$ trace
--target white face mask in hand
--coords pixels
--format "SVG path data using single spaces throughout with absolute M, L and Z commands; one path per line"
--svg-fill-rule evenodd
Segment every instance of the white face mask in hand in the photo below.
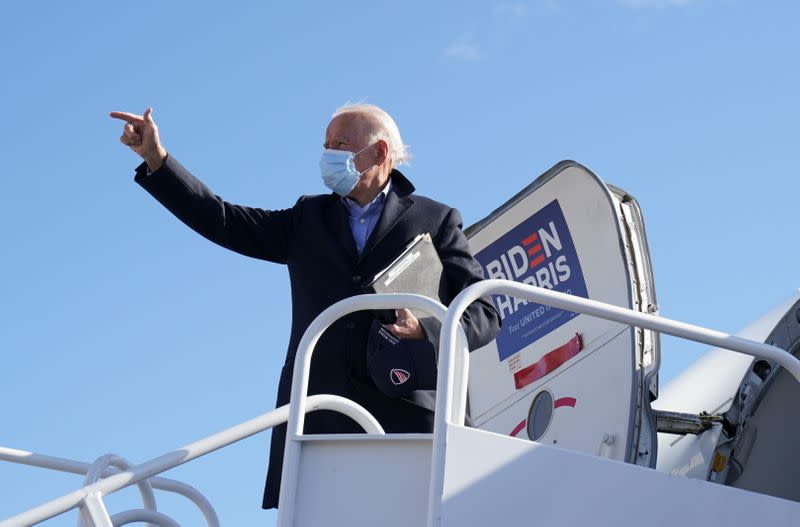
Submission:
M 325 149 L 321 155 L 320 164 L 321 175 L 324 183 L 329 189 L 341 196 L 346 196 L 354 189 L 364 172 L 359 172 L 356 168 L 354 159 L 359 154 L 368 148 L 369 146 L 355 153 L 348 151 Z

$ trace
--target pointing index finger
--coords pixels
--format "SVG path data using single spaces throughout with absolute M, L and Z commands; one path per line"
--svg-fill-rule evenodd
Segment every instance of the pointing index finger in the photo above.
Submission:
M 132 124 L 139 123 L 143 121 L 143 117 L 138 115 L 125 112 L 113 111 L 109 113 L 110 117 L 127 121 L 127 122 Z

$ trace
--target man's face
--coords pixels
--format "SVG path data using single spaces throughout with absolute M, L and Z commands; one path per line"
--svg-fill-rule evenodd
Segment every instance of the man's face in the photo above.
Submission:
M 328 125 L 325 137 L 324 148 L 336 150 L 349 151 L 354 153 L 361 152 L 355 158 L 356 169 L 360 172 L 364 172 L 357 185 L 349 195 L 352 197 L 374 187 L 376 183 L 381 184 L 377 180 L 381 175 L 381 171 L 375 166 L 379 164 L 380 149 L 378 144 L 370 145 L 366 143 L 368 124 L 363 116 L 356 114 L 343 114 L 334 118 Z

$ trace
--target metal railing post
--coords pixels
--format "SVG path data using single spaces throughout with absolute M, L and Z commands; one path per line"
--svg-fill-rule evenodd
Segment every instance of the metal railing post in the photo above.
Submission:
M 83 525 L 87 527 L 114 527 L 105 507 L 102 496 L 98 491 L 87 494 L 80 506 L 80 515 L 83 521 Z
M 357 311 L 391 309 L 402 307 L 424 311 L 434 316 L 441 321 L 445 316 L 448 310 L 440 303 L 422 295 L 394 293 L 395 294 L 367 294 L 350 297 L 333 304 L 318 315 L 306 330 L 298 346 L 296 353 L 293 374 L 289 416 L 281 482 L 277 525 L 281 527 L 291 526 L 293 519 L 293 512 L 297 488 L 296 472 L 299 466 L 300 445 L 296 438 L 303 433 L 306 400 L 311 359 L 315 347 L 322 334 L 333 322 L 346 315 Z

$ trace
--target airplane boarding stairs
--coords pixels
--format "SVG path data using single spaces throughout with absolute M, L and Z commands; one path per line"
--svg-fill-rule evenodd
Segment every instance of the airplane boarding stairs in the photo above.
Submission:
M 617 321 L 775 361 L 800 381 L 800 361 L 779 348 L 671 320 L 520 283 L 501 280 L 486 280 L 464 290 L 447 309 L 437 302 L 418 295 L 364 295 L 343 300 L 323 312 L 308 328 L 300 345 L 295 366 L 291 404 L 132 468 L 110 458 L 94 468 L 95 476 L 108 475 L 73 492 L 1 522 L 2 527 L 32 525 L 78 507 L 84 525 L 106 527 L 141 521 L 167 526 L 178 525 L 162 513 L 146 509 L 108 516 L 102 496 L 131 485 L 164 487 L 169 480 L 152 476 L 288 420 L 288 431 L 278 521 L 280 526 L 382 526 L 587 525 L 701 525 L 750 526 L 757 522 L 772 525 L 800 525 L 800 503 L 702 481 L 665 474 L 644 467 L 462 426 L 466 405 L 466 384 L 469 357 L 458 321 L 465 308 L 474 300 L 489 293 L 502 293 L 567 310 Z M 352 401 L 329 395 L 306 396 L 311 353 L 320 335 L 334 321 L 345 314 L 364 309 L 387 309 L 401 306 L 423 310 L 443 320 L 440 348 L 435 433 L 385 435 L 376 420 Z M 368 434 L 302 435 L 305 412 L 323 408 L 339 411 L 358 421 Z M 0 448 L 0 459 L 31 464 L 48 465 L 44 458 Z M 204 513 L 210 527 L 217 525 L 216 515 Z M 122 471 L 109 476 L 108 464 L 117 466 Z M 80 468 L 63 462 L 61 470 Z

